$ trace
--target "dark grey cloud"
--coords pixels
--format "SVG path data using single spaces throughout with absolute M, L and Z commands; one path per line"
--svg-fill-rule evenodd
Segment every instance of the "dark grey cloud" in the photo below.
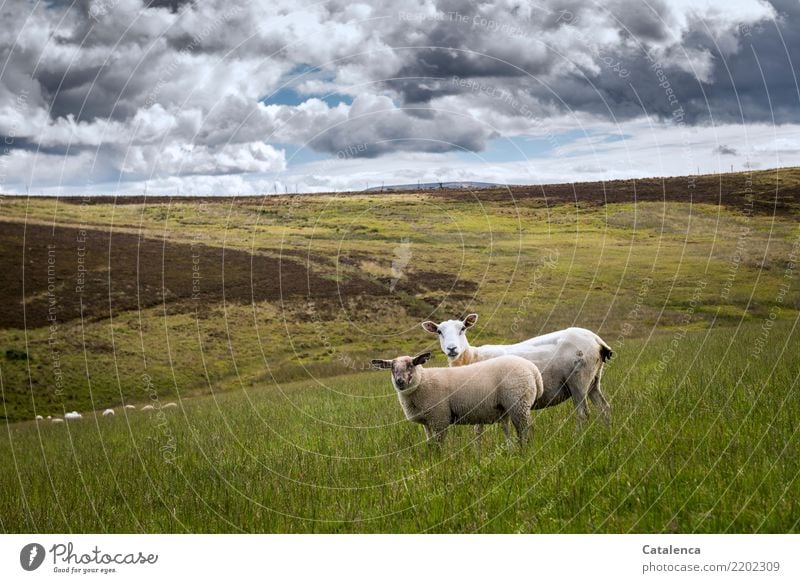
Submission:
M 712 150 L 714 154 L 730 156 L 734 156 L 739 154 L 735 148 L 722 144 Z
M 356 143 L 370 145 L 348 155 L 369 158 L 393 152 L 481 151 L 501 130 L 522 133 L 551 116 L 583 116 L 609 122 L 643 118 L 680 121 L 687 124 L 800 122 L 800 100 L 794 72 L 800 57 L 800 4 L 794 0 L 744 0 L 721 9 L 700 0 L 689 8 L 660 0 L 547 0 L 537 3 L 496 0 L 380 0 L 356 5 L 346 0 L 297 3 L 291 0 L 254 0 L 247 2 L 159 0 L 79 0 L 1 9 L 0 32 L 0 135 L 11 136 L 18 152 L 80 153 L 83 159 L 93 148 L 108 175 L 169 175 L 169 167 L 207 174 L 257 171 L 281 166 L 281 153 L 259 148 L 262 142 L 302 144 L 334 156 Z M 301 102 L 266 105 L 259 102 L 311 65 L 319 72 L 301 81 Z M 354 103 L 334 106 L 312 97 L 329 93 L 349 95 Z M 214 169 L 214 155 L 225 159 Z
M 75 156 L 83 152 L 91 150 L 90 147 L 79 145 L 70 146 L 61 144 L 51 145 L 44 145 L 30 139 L 6 135 L 0 135 L 0 142 L 8 147 L 9 153 L 12 149 L 27 152 L 34 152 L 46 155 L 69 156 Z
M 145 3 L 150 7 L 155 8 L 166 8 L 173 12 L 178 12 L 180 8 L 185 5 L 194 3 L 194 0 L 149 0 Z
M 669 35 L 668 22 L 670 12 L 666 3 L 660 0 L 650 0 L 646 2 L 633 2 L 616 0 L 605 5 L 616 21 L 620 24 L 623 35 L 641 42 L 666 41 Z
M 708 29 L 713 23 L 696 22 L 688 29 L 681 47 L 687 50 L 706 50 L 711 56 L 712 67 L 708 81 L 699 81 L 688 71 L 669 71 L 670 80 L 685 110 L 687 123 L 787 123 L 800 121 L 800 98 L 793 71 L 800 59 L 800 2 L 771 2 L 779 16 L 756 24 L 737 27 L 738 51 L 725 55 L 711 37 Z M 664 118 L 670 114 L 669 107 L 656 89 L 651 87 L 644 95 L 654 111 Z M 646 81 L 648 71 L 639 66 L 637 75 Z M 637 90 L 647 86 L 645 82 L 636 84 Z M 635 62 L 629 62 L 631 67 L 636 66 Z
M 387 153 L 400 151 L 411 152 L 443 153 L 455 150 L 480 151 L 486 147 L 487 140 L 498 136 L 478 123 L 464 116 L 445 114 L 432 115 L 428 112 L 409 109 L 392 109 L 376 104 L 344 123 L 331 127 L 309 141 L 309 146 L 319 151 L 333 153 L 340 157 L 352 157 L 373 158 Z
M 695 13 L 681 14 L 663 2 L 618 1 L 601 5 L 589 2 L 554 4 L 547 18 L 515 21 L 505 20 L 501 11 L 488 26 L 473 26 L 474 18 L 481 18 L 483 4 L 459 4 L 460 15 L 436 22 L 423 41 L 435 47 L 423 47 L 399 70 L 400 79 L 387 82 L 387 86 L 396 91 L 404 103 L 417 104 L 455 93 L 445 79 L 454 76 L 476 78 L 514 90 L 525 90 L 542 104 L 559 104 L 564 111 L 593 113 L 607 119 L 624 120 L 645 115 L 669 120 L 680 107 L 682 120 L 687 124 L 775 122 L 800 122 L 800 103 L 793 68 L 800 59 L 800 3 L 789 0 L 771 0 L 778 17 L 753 20 L 751 13 L 743 13 L 739 23 L 735 15 L 736 6 L 730 5 L 727 21 L 698 18 Z M 564 38 L 576 37 L 577 43 L 565 47 L 556 36 L 542 36 L 555 31 Z M 528 40 L 532 50 L 512 53 L 519 50 L 514 41 L 520 37 Z M 612 43 L 601 40 L 616 28 L 618 39 Z M 540 42 L 546 46 L 545 52 L 534 50 Z

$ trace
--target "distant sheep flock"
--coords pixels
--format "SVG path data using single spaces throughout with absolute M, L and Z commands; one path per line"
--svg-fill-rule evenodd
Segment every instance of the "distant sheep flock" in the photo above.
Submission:
M 62 417 L 47 416 L 46 419 L 41 415 L 36 415 L 35 420 L 37 422 L 46 420 L 57 425 L 66 421 L 75 421 L 83 418 L 83 414 L 76 411 L 66 412 Z M 108 408 L 100 412 L 94 412 L 98 415 L 104 417 L 112 417 L 116 415 L 116 411 L 112 408 Z M 169 409 L 178 408 L 178 404 L 174 402 L 169 402 L 157 408 L 164 409 Z M 155 411 L 156 407 L 152 405 L 145 405 L 139 410 L 144 411 Z M 128 404 L 121 408 L 125 410 L 132 411 L 137 409 L 136 405 Z

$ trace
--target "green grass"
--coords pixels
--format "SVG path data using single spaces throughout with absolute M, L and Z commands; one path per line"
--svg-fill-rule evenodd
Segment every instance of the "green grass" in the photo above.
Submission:
M 405 422 L 385 372 L 361 373 L 326 381 L 270 386 L 187 400 L 181 410 L 164 410 L 164 416 L 135 412 L 126 417 L 87 419 L 64 426 L 30 422 L 8 425 L 8 436 L 0 442 L 0 458 L 8 461 L 0 480 L 0 515 L 4 531 L 93 532 L 797 532 L 800 507 L 796 494 L 800 485 L 800 405 L 796 396 L 800 367 L 794 351 L 799 333 L 790 323 L 775 324 L 758 356 L 752 350 L 763 330 L 755 322 L 738 328 L 688 332 L 671 352 L 677 332 L 624 343 L 603 382 L 615 413 L 611 429 L 595 421 L 579 435 L 570 403 L 534 414 L 534 440 L 524 449 L 506 448 L 498 428 L 486 433 L 481 451 L 476 450 L 470 428 L 455 428 L 440 452 L 426 447 L 421 426 Z
M 800 237 L 796 197 L 800 172 L 791 168 L 780 173 L 781 214 L 766 213 L 776 184 L 775 171 L 753 174 L 759 213 L 742 212 L 740 175 L 728 175 L 724 205 L 714 205 L 714 177 L 701 177 L 705 195 L 689 205 L 673 192 L 662 201 L 660 181 L 639 183 L 648 202 L 604 202 L 585 184 L 578 205 L 564 199 L 510 198 L 501 193 L 362 195 L 81 205 L 50 199 L 2 198 L 3 220 L 124 231 L 168 245 L 193 242 L 251 252 L 252 258 L 284 256 L 300 262 L 322 279 L 373 291 L 326 297 L 211 302 L 194 309 L 185 298 L 78 320 L 59 320 L 57 329 L 0 327 L 0 414 L 6 434 L 0 441 L 0 531 L 16 532 L 797 532 L 798 473 L 797 324 L 800 314 L 796 260 Z M 489 431 L 479 454 L 468 428 L 453 430 L 442 452 L 428 450 L 420 427 L 405 422 L 385 374 L 363 371 L 369 359 L 434 349 L 436 365 L 445 365 L 434 338 L 420 330 L 420 320 L 448 318 L 468 311 L 480 313 L 472 343 L 513 342 L 574 324 L 596 330 L 616 351 L 603 382 L 615 410 L 612 429 L 593 424 L 578 435 L 571 404 L 535 413 L 535 441 L 523 451 L 505 449 L 499 430 Z M 95 419 L 91 411 L 151 400 L 151 390 L 161 403 L 180 400 L 182 409 Z M 31 422 L 35 414 L 58 416 L 76 408 L 87 418 L 65 426 Z M 3 253 L 9 237 L 0 239 L 0 256 L 10 277 L 22 277 L 22 260 Z M 397 254 L 410 256 L 397 290 L 388 290 Z M 21 310 L 45 291 L 26 288 L 26 298 L 1 298 Z M 116 293 L 149 294 L 135 281 L 114 281 Z M 73 261 L 72 234 L 58 257 L 62 265 Z M 174 263 L 166 260 L 159 268 L 182 277 Z M 29 249 L 48 241 L 25 240 Z M 27 273 L 46 266 L 27 263 Z
M 296 211 L 313 226 L 297 241 L 285 232 L 303 222 L 292 215 L 285 224 L 262 227 L 247 217 L 251 206 L 208 203 L 200 210 L 188 202 L 169 205 L 182 219 L 169 219 L 160 232 L 145 228 L 144 235 L 186 242 L 199 240 L 271 254 L 282 251 L 310 255 L 311 270 L 344 283 L 366 279 L 387 290 L 384 296 L 331 297 L 310 303 L 302 299 L 210 305 L 197 318 L 192 310 L 168 304 L 106 318 L 60 322 L 54 344 L 47 328 L 0 330 L 0 366 L 5 382 L 5 407 L 0 416 L 15 421 L 71 410 L 119 405 L 124 400 L 138 402 L 143 399 L 137 380 L 147 369 L 162 396 L 199 394 L 256 385 L 273 378 L 283 381 L 354 372 L 349 363 L 366 360 L 376 351 L 387 356 L 430 347 L 432 339 L 417 327 L 421 319 L 445 319 L 469 309 L 482 315 L 473 336 L 477 342 L 511 342 L 574 324 L 594 329 L 609 340 L 618 337 L 625 322 L 635 327 L 633 337 L 676 324 L 699 281 L 707 282 L 695 315 L 696 327 L 767 317 L 782 284 L 792 245 L 800 233 L 795 216 L 754 216 L 748 220 L 730 210 L 698 204 L 660 203 L 618 204 L 577 210 L 564 204 L 547 209 L 519 206 L 512 212 L 505 203 L 437 202 L 438 211 L 421 225 L 393 221 L 391 209 L 399 205 L 418 215 L 429 211 L 425 197 L 390 197 L 372 213 L 378 197 L 352 196 L 325 202 L 315 197 Z M 393 256 L 404 240 L 410 241 L 411 257 L 402 280 L 418 287 L 387 292 Z M 794 319 L 800 312 L 800 299 L 794 287 L 781 306 L 780 319 Z M 104 225 L 112 211 L 105 205 L 86 207 L 86 225 Z M 75 206 L 48 202 L 60 225 L 75 221 Z M 52 350 L 58 350 L 65 391 L 56 395 Z M 365 239 L 351 228 L 355 218 L 384 234 Z M 122 206 L 112 210 L 130 222 L 149 207 Z M 627 317 L 647 277 L 652 279 L 635 318 Z M 459 234 L 454 253 L 444 252 L 454 239 L 444 218 L 455 221 Z M 732 262 L 743 227 L 749 231 L 737 264 Z M 30 360 L 2 358 L 6 351 L 26 352 Z M 38 213 L 45 214 L 46 204 L 36 200 L 30 203 Z M 262 205 L 284 209 L 279 202 L 269 200 Z M 431 284 L 428 273 L 439 274 L 440 282 Z M 142 293 L 131 280 L 130 293 Z

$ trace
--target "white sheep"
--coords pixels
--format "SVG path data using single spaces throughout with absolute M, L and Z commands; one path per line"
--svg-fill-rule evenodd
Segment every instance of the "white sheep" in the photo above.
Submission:
M 151 411 L 155 409 L 153 405 L 146 405 L 141 408 L 141 411 Z
M 520 356 L 537 365 L 544 381 L 544 394 L 534 403 L 534 408 L 539 409 L 559 404 L 572 397 L 580 423 L 587 421 L 589 416 L 587 396 L 599 410 L 604 421 L 610 424 L 610 407 L 601 390 L 600 383 L 604 364 L 613 354 L 612 350 L 600 337 L 589 330 L 573 327 L 533 338 L 519 343 L 507 345 L 486 345 L 471 347 L 465 332 L 477 322 L 478 314 L 471 314 L 462 320 L 450 320 L 437 324 L 428 320 L 421 324 L 425 330 L 438 335 L 442 350 L 448 358 L 450 366 L 456 367 L 482 361 L 509 354 Z
M 135 410 L 137 406 L 129 404 L 127 405 L 125 405 L 124 408 L 130 410 Z
M 44 420 L 43 416 L 41 415 L 36 415 L 35 419 L 37 422 L 43 420 Z
M 514 425 L 520 444 L 525 442 L 530 424 L 530 409 L 543 390 L 542 379 L 537 367 L 528 361 L 517 356 L 504 356 L 489 361 L 456 368 L 423 368 L 423 364 L 431 357 L 429 352 L 413 357 L 403 356 L 390 360 L 372 359 L 372 367 L 392 370 L 392 381 L 407 420 L 424 425 L 428 443 L 442 443 L 448 427 L 453 424 L 466 424 L 479 426 L 500 422 L 508 439 L 509 437 L 508 420 Z
M 58 418 L 52 418 L 51 421 L 52 423 L 56 424 L 60 423 L 64 423 L 64 419 Z
M 72 411 L 72 412 L 65 413 L 64 418 L 66 420 L 75 420 L 80 419 L 82 418 L 82 414 L 81 414 L 76 411 Z
M 114 410 L 109 408 L 103 411 L 102 416 L 106 417 L 107 416 L 113 416 L 115 415 L 115 411 Z
M 178 404 L 174 402 L 169 402 L 160 407 L 163 409 L 173 408 L 177 408 L 178 406 Z

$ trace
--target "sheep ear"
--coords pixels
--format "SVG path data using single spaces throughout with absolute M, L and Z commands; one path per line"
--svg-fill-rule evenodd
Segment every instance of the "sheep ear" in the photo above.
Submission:
M 420 365 L 425 363 L 426 362 L 431 358 L 431 354 L 430 352 L 426 352 L 418 355 L 414 358 L 412 362 L 414 366 Z
M 372 367 L 376 369 L 388 369 L 392 367 L 392 361 L 390 360 L 373 359 L 371 362 Z
M 426 331 L 430 333 L 437 334 L 438 332 L 438 325 L 431 321 L 425 321 L 421 323 L 422 328 L 426 330 Z
M 478 314 L 474 313 L 471 313 L 465 317 L 463 321 L 464 325 L 468 328 L 472 326 L 476 323 L 478 318 Z

